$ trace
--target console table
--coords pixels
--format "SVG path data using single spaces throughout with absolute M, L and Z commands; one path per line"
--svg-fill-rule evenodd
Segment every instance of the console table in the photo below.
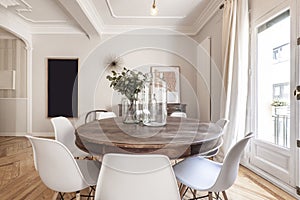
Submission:
M 187 106 L 186 104 L 178 103 L 168 103 L 167 106 L 167 115 L 170 116 L 170 114 L 176 111 L 182 112 L 186 113 L 186 106 Z M 118 110 L 119 116 L 122 116 L 122 104 L 118 104 Z

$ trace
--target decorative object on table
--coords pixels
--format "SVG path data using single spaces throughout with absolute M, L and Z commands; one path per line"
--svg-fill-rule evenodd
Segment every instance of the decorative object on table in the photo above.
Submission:
M 167 103 L 180 103 L 180 70 L 179 66 L 152 66 L 151 69 L 151 73 L 153 73 L 158 77 L 162 79 L 166 82 L 167 88 Z
M 143 111 L 143 124 L 149 126 L 163 126 L 166 124 L 167 112 L 167 91 L 166 82 L 158 77 L 155 73 L 149 73 L 145 76 L 147 77 L 144 84 L 144 88 L 142 97 Z
M 128 108 L 126 110 L 124 119 L 123 123 L 137 123 L 139 122 L 136 116 L 136 103 L 138 99 L 138 95 L 141 91 L 143 87 L 145 79 L 145 75 L 141 72 L 133 70 L 130 70 L 124 67 L 122 71 L 123 72 L 117 72 L 113 70 L 112 75 L 108 75 L 106 78 L 110 81 L 111 81 L 110 87 L 111 87 L 118 92 L 119 92 L 123 95 L 125 95 L 128 100 L 128 103 L 124 100 L 121 102 L 124 103 L 124 108 Z

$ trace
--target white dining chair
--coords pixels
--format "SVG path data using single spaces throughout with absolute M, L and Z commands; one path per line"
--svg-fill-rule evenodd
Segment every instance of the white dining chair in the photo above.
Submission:
M 148 200 L 180 200 L 180 197 L 177 184 L 169 158 L 163 155 L 139 155 L 117 154 L 107 154 L 103 156 L 101 172 L 98 179 L 95 196 L 95 200 L 115 200 L 120 199 L 141 200 L 139 199 Z
M 92 121 L 104 119 L 117 117 L 115 113 L 110 111 L 105 110 L 101 110 L 101 109 L 99 110 L 93 110 L 88 112 L 85 117 L 85 123 L 91 122 Z
M 228 124 L 229 122 L 229 120 L 227 119 L 221 118 L 223 119 L 219 119 L 216 123 L 218 125 L 223 129 L 221 130 L 224 130 Z M 224 132 L 223 133 L 224 135 Z
M 63 117 L 56 117 L 51 119 L 51 122 L 54 129 L 55 137 L 56 140 L 62 143 L 67 147 L 74 157 L 80 158 L 91 157 L 92 155 L 79 149 L 75 144 L 76 137 L 75 136 L 75 129 L 72 124 L 67 118 Z
M 217 155 L 221 146 L 222 146 L 223 142 L 222 136 L 225 132 L 226 126 L 228 125 L 229 121 L 230 120 L 224 119 L 220 119 L 215 123 L 222 128 L 222 133 L 221 131 L 220 137 L 222 141 L 219 145 L 207 152 L 201 154 L 201 156 L 204 156 L 202 157 L 213 159 L 213 157 Z
M 60 142 L 55 140 L 35 137 L 27 135 L 26 136 L 30 141 L 35 152 L 34 160 L 37 164 L 38 173 L 41 179 L 46 186 L 52 190 L 56 191 L 54 198 L 56 198 L 59 193 L 61 198 L 63 197 L 62 193 L 76 192 L 76 200 L 80 199 L 80 190 L 96 185 L 99 172 L 101 167 L 101 163 L 96 161 L 88 160 L 75 160 L 73 156 L 66 146 Z
M 109 112 L 100 112 L 96 114 L 96 119 L 99 120 L 104 119 L 113 118 L 117 117 L 115 113 L 113 112 L 107 111 Z
M 219 139 L 215 145 L 214 144 L 213 148 L 209 148 L 211 147 L 206 144 L 203 144 L 203 148 L 210 149 L 208 150 L 203 152 L 198 155 L 199 156 L 206 158 L 210 158 L 211 159 L 218 153 L 220 148 L 223 144 L 223 138 L 221 137 L 219 137 Z
M 183 112 L 176 111 L 172 113 L 169 115 L 172 117 L 180 117 L 187 118 L 187 114 Z
M 249 133 L 242 139 L 238 142 L 230 149 L 225 158 L 223 163 L 219 163 L 199 156 L 195 157 L 188 158 L 177 164 L 173 167 L 177 180 L 184 185 L 193 190 L 202 191 L 208 191 L 208 195 L 202 197 L 209 197 L 209 200 L 213 199 L 212 195 L 213 191 L 219 198 L 219 192 L 222 192 L 224 199 L 227 200 L 228 199 L 225 191 L 232 186 L 236 179 L 238 173 L 240 158 L 244 149 L 248 142 L 254 135 L 253 133 Z

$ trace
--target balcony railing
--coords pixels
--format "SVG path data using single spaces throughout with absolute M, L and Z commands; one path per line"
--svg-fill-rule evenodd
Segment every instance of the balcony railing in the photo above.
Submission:
M 272 115 L 274 127 L 274 143 L 281 146 L 289 148 L 290 146 L 290 140 L 289 142 L 290 134 L 290 107 L 288 106 L 274 106 L 273 108 Z

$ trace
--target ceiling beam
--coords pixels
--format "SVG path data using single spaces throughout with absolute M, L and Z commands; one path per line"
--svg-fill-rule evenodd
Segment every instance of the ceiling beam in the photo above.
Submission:
M 97 14 L 98 14 L 92 2 L 93 1 L 88 1 L 84 0 L 84 1 L 80 0 L 74 1 L 76 0 L 57 0 L 62 6 L 62 7 L 68 11 L 68 12 L 76 21 L 84 31 L 89 38 L 93 37 L 97 37 L 101 36 L 102 31 L 101 24 L 99 21 Z

